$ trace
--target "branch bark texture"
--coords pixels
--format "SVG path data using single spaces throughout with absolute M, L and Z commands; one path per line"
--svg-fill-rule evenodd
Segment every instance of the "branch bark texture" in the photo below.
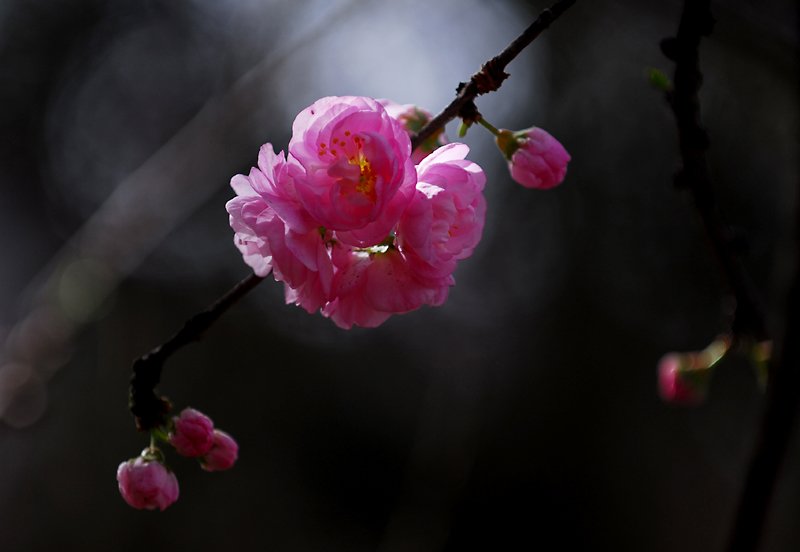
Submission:
M 457 96 L 446 108 L 424 126 L 417 135 L 412 138 L 412 150 L 416 148 L 436 132 L 461 114 L 462 110 L 468 107 L 477 96 L 497 90 L 509 75 L 505 71 L 506 66 L 536 38 L 570 7 L 574 4 L 576 0 L 559 0 L 542 12 L 534 22 L 499 54 L 484 64 L 479 72 L 475 73 L 467 83 L 461 83 L 457 89 Z

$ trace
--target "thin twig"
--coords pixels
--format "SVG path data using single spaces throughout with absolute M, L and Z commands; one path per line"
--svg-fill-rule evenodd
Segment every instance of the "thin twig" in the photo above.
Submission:
M 157 396 L 154 391 L 159 382 L 164 362 L 180 348 L 192 342 L 200 340 L 208 329 L 231 307 L 262 281 L 262 277 L 252 274 L 243 280 L 207 309 L 189 319 L 180 331 L 168 340 L 134 362 L 131 380 L 129 409 L 136 419 L 137 427 L 140 431 L 148 431 L 163 423 L 163 419 L 171 407 L 166 399 Z
M 159 383 L 164 362 L 176 351 L 189 343 L 201 339 L 204 332 L 229 308 L 260 282 L 263 278 L 252 275 L 241 282 L 207 310 L 191 318 L 178 333 L 169 340 L 134 362 L 131 384 L 129 409 L 135 417 L 139 431 L 147 431 L 163 423 L 165 417 L 171 406 L 166 399 L 155 394 L 155 388 Z M 478 95 L 487 93 L 497 89 L 508 75 L 504 71 L 506 66 L 545 29 L 577 0 L 560 0 L 549 8 L 544 10 L 535 21 L 500 54 L 485 64 L 479 72 L 472 76 L 469 84 L 460 84 L 457 98 L 441 113 L 424 126 L 412 140 L 412 150 L 418 146 L 456 116 L 460 111 Z
M 461 83 L 458 88 L 456 98 L 441 112 L 424 126 L 417 135 L 412 138 L 412 150 L 416 148 L 440 129 L 459 115 L 461 110 L 478 96 L 498 89 L 508 75 L 504 71 L 506 66 L 543 31 L 549 27 L 555 20 L 574 4 L 576 0 L 559 0 L 550 7 L 544 10 L 532 24 L 499 54 L 482 66 L 481 70 L 473 75 L 468 83 Z

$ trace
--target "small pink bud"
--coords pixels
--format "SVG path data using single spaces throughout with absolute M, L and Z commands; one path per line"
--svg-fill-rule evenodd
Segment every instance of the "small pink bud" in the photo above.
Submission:
M 169 434 L 169 441 L 180 455 L 192 458 L 199 457 L 207 453 L 212 447 L 214 440 L 214 430 L 212 420 L 198 411 L 187 407 L 181 413 L 180 417 L 173 417 L 174 428 Z
M 563 146 L 547 132 L 537 127 L 513 133 L 502 129 L 497 137 L 497 142 L 509 162 L 509 168 L 513 179 L 524 186 L 529 188 L 548 189 L 560 184 L 564 180 L 567 170 L 567 165 L 571 158 Z
M 207 471 L 217 471 L 226 470 L 233 466 L 238 456 L 238 445 L 234 439 L 226 433 L 220 430 L 214 430 L 214 436 L 213 445 L 210 451 L 200 459 L 201 467 Z
M 121 463 L 118 468 L 117 477 L 120 492 L 125 501 L 134 508 L 152 510 L 157 507 L 162 511 L 179 497 L 179 489 L 177 480 L 173 472 L 158 460 L 149 460 L 142 456 Z
M 658 372 L 659 394 L 665 402 L 688 405 L 696 405 L 702 403 L 705 397 L 706 388 L 710 377 L 710 369 L 705 367 L 701 368 L 693 368 L 692 354 L 669 353 L 660 359 L 658 366 Z

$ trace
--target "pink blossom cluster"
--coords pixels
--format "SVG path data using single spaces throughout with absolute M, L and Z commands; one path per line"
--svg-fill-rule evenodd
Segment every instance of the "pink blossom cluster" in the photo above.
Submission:
M 215 429 L 212 420 L 197 410 L 188 408 L 183 410 L 179 417 L 174 417 L 169 424 L 170 428 L 168 436 L 161 436 L 172 444 L 180 455 L 198 459 L 202 468 L 207 471 L 216 471 L 230 469 L 238 457 L 238 444 L 225 432 Z M 162 452 L 153 445 L 143 451 L 139 457 L 121 463 L 116 473 L 120 492 L 125 501 L 131 506 L 138 509 L 164 509 L 178 499 L 179 487 L 175 474 L 165 464 Z
M 260 148 L 258 166 L 245 175 L 234 176 L 230 183 L 237 195 L 226 204 L 238 249 L 257 275 L 263 277 L 272 272 L 276 280 L 284 282 L 286 303 L 295 303 L 311 313 L 319 310 L 342 328 L 379 326 L 394 313 L 407 313 L 423 305 L 438 306 L 446 301 L 457 261 L 470 256 L 481 237 L 487 207 L 482 193 L 486 178 L 479 166 L 465 159 L 469 147 L 459 143 L 447 144 L 429 154 L 411 151 L 409 133 L 417 122 L 408 107 L 364 97 L 324 97 L 302 111 L 295 119 L 287 155 L 275 153 L 269 142 Z M 440 144 L 447 140 L 437 136 Z

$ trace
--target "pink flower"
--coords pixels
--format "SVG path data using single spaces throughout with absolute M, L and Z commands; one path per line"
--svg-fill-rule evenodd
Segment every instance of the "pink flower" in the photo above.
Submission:
M 303 306 L 308 312 L 313 313 L 328 301 L 333 273 L 328 245 L 331 235 L 321 230 L 321 225 L 305 210 L 296 194 L 294 182 L 288 174 L 284 153 L 275 155 L 271 144 L 267 143 L 261 149 L 259 156 L 259 168 L 253 168 L 249 176 L 237 175 L 230 181 L 238 196 L 225 205 L 230 215 L 230 223 L 235 231 L 234 241 L 242 253 L 246 263 L 252 267 L 257 275 L 264 277 L 272 270 L 276 280 L 286 282 L 287 297 L 292 296 L 291 301 Z
M 200 458 L 200 462 L 203 469 L 207 471 L 217 471 L 226 470 L 233 466 L 238 456 L 238 445 L 232 437 L 226 433 L 220 430 L 214 430 L 214 439 L 212 449 L 206 454 Z
M 399 121 L 409 134 L 414 133 L 418 133 L 434 116 L 428 111 L 411 104 L 401 105 L 387 99 L 379 99 L 375 100 L 382 105 L 390 116 Z M 437 131 L 417 148 L 412 153 L 411 158 L 414 163 L 418 164 L 431 153 L 440 147 L 449 143 L 449 141 L 444 131 L 444 127 Z
M 174 430 L 169 433 L 169 441 L 180 455 L 191 458 L 199 457 L 207 453 L 211 448 L 214 440 L 212 420 L 198 411 L 187 407 L 181 413 L 180 417 L 173 417 Z
M 513 179 L 524 186 L 530 188 L 549 189 L 561 183 L 565 177 L 570 156 L 561 144 L 547 132 L 537 127 L 533 127 L 529 129 L 513 133 L 502 129 L 497 137 L 497 142 L 509 162 L 509 167 Z
M 696 405 L 704 401 L 706 387 L 710 376 L 708 368 L 701 368 L 697 369 L 693 368 L 692 354 L 669 353 L 660 359 L 658 366 L 658 384 L 660 397 L 666 402 L 688 405 Z
M 418 178 L 415 197 L 402 216 L 397 230 L 398 242 L 418 277 L 441 278 L 452 274 L 456 267 L 457 260 L 469 257 L 481 238 L 485 220 L 486 202 L 482 193 L 486 180 L 485 174 L 476 163 L 464 160 L 469 150 L 465 144 L 454 143 L 440 148 L 424 160 L 417 166 Z
M 322 98 L 299 114 L 293 124 L 293 135 L 289 145 L 289 174 L 293 179 L 297 195 L 304 208 L 326 229 L 337 231 L 338 239 L 344 243 L 360 247 L 371 246 L 383 240 L 398 220 L 413 194 L 416 178 L 408 135 L 399 122 L 389 116 L 381 105 L 371 98 L 347 96 Z
M 438 307 L 446 301 L 450 285 L 455 284 L 451 276 L 434 279 L 417 277 L 402 252 L 392 245 L 370 248 L 375 251 L 351 250 L 336 254 L 339 269 L 334 279 L 334 299 L 324 307 L 321 314 L 331 318 L 340 328 L 349 329 L 354 325 L 365 327 L 377 327 L 394 313 L 400 314 L 415 310 L 424 304 Z
M 162 511 L 176 500 L 179 495 L 179 489 L 176 477 L 164 464 L 157 460 L 149 460 L 142 456 L 121 463 L 118 468 L 117 477 L 120 492 L 127 503 L 134 508 L 152 510 L 157 507 Z
M 284 282 L 286 302 L 303 306 L 310 314 L 318 309 L 342 328 L 379 325 L 394 313 L 410 312 L 425 304 L 438 307 L 446 300 L 457 260 L 468 257 L 480 239 L 487 207 L 482 192 L 486 177 L 478 166 L 464 159 L 469 149 L 461 143 L 443 147 L 415 166 L 410 156 L 410 139 L 403 125 L 412 130 L 431 115 L 411 106 L 400 106 L 386 100 L 379 101 L 361 97 L 330 97 L 319 100 L 296 117 L 288 157 L 275 153 L 270 143 L 262 146 L 257 167 L 230 180 L 237 196 L 226 204 L 237 245 L 248 265 L 262 278 L 272 272 L 276 280 Z M 433 148 L 447 140 L 439 136 Z

